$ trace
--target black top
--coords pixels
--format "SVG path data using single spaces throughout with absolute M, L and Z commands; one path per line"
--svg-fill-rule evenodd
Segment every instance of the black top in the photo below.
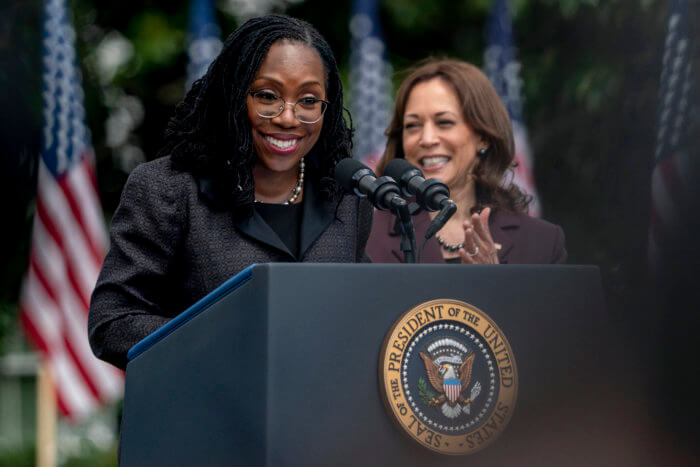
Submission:
M 303 212 L 303 203 L 291 204 L 276 204 L 256 202 L 254 207 L 258 213 L 279 237 L 289 250 L 295 257 L 299 257 L 300 247 L 299 241 Z
M 461 258 L 459 257 L 454 257 L 452 258 L 446 258 L 445 261 L 446 263 L 451 264 L 460 264 L 461 262 Z

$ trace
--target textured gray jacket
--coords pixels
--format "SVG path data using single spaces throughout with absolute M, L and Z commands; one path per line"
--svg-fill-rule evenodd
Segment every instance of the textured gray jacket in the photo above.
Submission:
M 372 209 L 368 201 L 345 195 L 338 203 L 321 200 L 309 181 L 304 193 L 303 217 L 300 235 L 300 258 L 294 257 L 277 235 L 257 213 L 246 219 L 236 219 L 230 210 L 218 209 L 201 194 L 196 178 L 190 173 L 174 170 L 168 157 L 139 165 L 130 175 L 110 227 L 111 244 L 91 299 L 88 327 L 91 346 L 97 357 L 125 369 L 127 352 L 135 344 L 231 277 L 253 263 L 302 261 L 307 262 L 357 262 L 366 260 L 365 247 L 372 223 Z

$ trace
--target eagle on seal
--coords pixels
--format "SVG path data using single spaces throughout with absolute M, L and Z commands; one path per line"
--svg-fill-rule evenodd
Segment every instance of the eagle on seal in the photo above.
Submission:
M 472 369 L 475 357 L 473 353 L 466 358 L 458 367 L 454 363 L 448 362 L 437 363 L 424 353 L 420 351 L 420 356 L 424 362 L 428 379 L 433 387 L 439 394 L 438 398 L 433 398 L 428 402 L 431 407 L 441 406 L 441 410 L 447 418 L 456 418 L 463 411 L 468 415 L 470 411 L 470 405 L 478 395 L 482 386 L 477 382 L 472 389 L 470 397 L 466 397 L 465 393 L 471 380 Z

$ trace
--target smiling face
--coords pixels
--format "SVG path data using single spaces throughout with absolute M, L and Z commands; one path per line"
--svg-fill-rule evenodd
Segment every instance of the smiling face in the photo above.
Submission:
M 251 94 L 247 98 L 247 108 L 252 130 L 254 147 L 257 155 L 257 160 L 254 172 L 256 178 L 266 172 L 288 173 L 291 178 L 296 179 L 298 163 L 312 148 L 318 140 L 322 129 L 323 118 L 312 124 L 301 123 L 295 116 L 292 104 L 309 97 L 326 100 L 325 70 L 318 52 L 309 46 L 296 42 L 280 41 L 272 45 L 253 82 L 250 91 L 266 91 L 282 98 L 288 103 L 280 115 L 273 118 L 260 117 L 256 112 Z
M 406 160 L 420 168 L 427 178 L 438 178 L 447 184 L 451 189 L 460 188 L 473 182 L 471 174 L 478 161 L 477 151 L 485 146 L 481 139 L 470 127 L 464 119 L 458 97 L 450 85 L 441 78 L 434 78 L 414 85 L 407 100 L 403 118 L 402 145 Z

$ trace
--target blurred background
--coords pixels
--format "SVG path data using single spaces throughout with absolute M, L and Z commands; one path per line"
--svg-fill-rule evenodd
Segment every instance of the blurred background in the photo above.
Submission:
M 696 193 L 692 176 L 697 173 L 698 103 L 691 88 L 682 129 L 691 163 L 672 187 L 684 200 L 677 206 L 681 223 L 669 227 L 663 264 L 650 276 L 648 262 L 653 178 L 663 111 L 662 72 L 673 2 L 661 0 L 508 0 L 517 63 L 510 70 L 520 98 L 516 106 L 527 134 L 541 217 L 564 227 L 570 264 L 599 264 L 613 322 L 643 378 L 650 416 L 680 451 L 695 451 L 698 409 L 694 394 L 698 295 L 693 279 L 698 264 Z M 76 33 L 75 42 L 82 79 L 86 117 L 96 158 L 97 183 L 107 226 L 122 189 L 131 168 L 156 156 L 167 120 L 186 91 L 191 2 L 185 0 L 122 2 L 102 0 L 68 1 Z M 36 196 L 38 159 L 42 137 L 42 2 L 38 0 L 6 0 L 0 3 L 0 148 L 2 155 L 2 225 L 0 295 L 0 466 L 34 465 L 36 414 L 35 401 L 37 361 L 19 326 L 17 306 L 23 276 L 27 271 Z M 486 68 L 495 0 L 378 0 L 373 17 L 381 27 L 388 84 L 386 107 L 409 66 L 428 56 L 453 56 Z M 327 38 L 338 60 L 346 92 L 346 104 L 360 127 L 364 110 L 355 68 L 360 22 L 350 22 L 357 5 L 349 0 L 218 0 L 213 11 L 223 39 L 247 18 L 278 11 L 309 21 Z M 115 402 L 80 423 L 58 422 L 58 465 L 115 465 L 120 404 Z M 697 42 L 692 36 L 700 22 L 698 1 L 679 2 L 689 31 L 688 69 L 698 70 Z

